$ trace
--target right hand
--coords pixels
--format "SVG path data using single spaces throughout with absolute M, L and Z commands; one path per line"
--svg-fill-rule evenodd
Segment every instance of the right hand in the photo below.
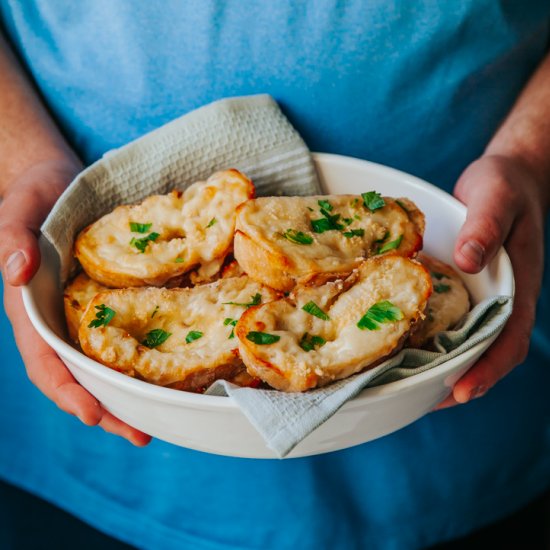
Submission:
M 78 170 L 73 166 L 61 165 L 55 162 L 43 162 L 27 171 L 7 192 L 0 206 L 0 264 L 5 287 L 4 292 L 4 307 L 13 327 L 15 338 L 26 367 L 27 374 L 32 383 L 61 409 L 77 417 L 88 426 L 99 425 L 106 431 L 123 437 L 135 445 L 144 446 L 150 442 L 151 437 L 124 423 L 105 410 L 97 400 L 78 383 L 57 355 L 35 331 L 25 311 L 19 287 L 29 282 L 41 263 L 37 239 L 40 226 L 59 195 Z

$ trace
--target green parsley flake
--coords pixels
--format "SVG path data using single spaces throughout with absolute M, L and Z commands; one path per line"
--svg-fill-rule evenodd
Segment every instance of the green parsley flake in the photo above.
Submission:
M 438 272 L 432 272 L 434 271 L 430 272 L 430 273 L 432 277 L 438 279 L 436 280 L 440 280 L 443 278 L 448 278 L 448 276 L 442 273 Z
M 238 321 L 237 319 L 227 318 L 224 320 L 224 324 L 225 326 L 230 325 L 233 327 L 229 336 L 228 339 L 233 339 L 234 337 L 234 328 L 236 325 Z
M 369 210 L 374 211 L 381 208 L 385 206 L 385 202 L 380 193 L 374 191 L 370 191 L 362 194 L 363 202 L 364 206 L 368 208 Z
M 173 261 L 176 263 L 182 263 L 184 262 L 184 258 L 182 257 L 178 257 Z
M 362 330 L 379 330 L 382 323 L 394 322 L 403 319 L 403 314 L 401 310 L 388 301 L 380 301 L 369 308 L 366 314 L 361 318 L 357 324 L 357 327 Z
M 443 293 L 448 292 L 451 288 L 451 286 L 444 284 L 437 284 L 433 287 L 436 293 Z
M 376 254 L 381 254 L 387 252 L 391 250 L 397 249 L 400 245 L 402 241 L 404 235 L 400 235 L 398 238 L 385 244 L 378 248 Z
M 129 222 L 130 228 L 132 232 L 143 233 L 145 233 L 149 231 L 152 226 L 152 223 L 143 223 L 145 224 L 134 222 Z
M 100 306 L 95 306 L 95 309 L 99 311 L 96 312 L 96 318 L 89 323 L 88 328 L 98 328 L 102 326 L 107 326 L 114 316 L 115 316 L 116 312 L 103 304 L 98 305 Z
M 360 221 L 361 219 L 361 217 L 357 214 L 355 214 L 354 217 L 354 219 Z
M 210 228 L 211 227 L 216 223 L 217 223 L 217 219 L 216 218 L 212 218 L 208 224 L 207 223 L 206 228 Z
M 287 229 L 282 236 L 291 242 L 296 244 L 309 245 L 313 243 L 313 239 L 311 236 L 299 231 L 292 229 Z
M 267 345 L 275 343 L 280 340 L 280 336 L 257 331 L 251 331 L 245 336 L 248 340 L 258 345 Z
M 348 238 L 351 238 L 355 236 L 362 237 L 364 236 L 364 229 L 360 228 L 362 229 L 353 229 L 349 231 L 343 233 L 344 236 Z
M 225 305 L 232 305 L 244 307 L 248 308 L 254 306 L 259 305 L 261 302 L 261 298 L 262 298 L 261 294 L 257 293 L 253 296 L 251 296 L 251 301 L 248 303 L 226 302 L 222 304 Z
M 326 200 L 319 200 L 318 203 L 319 206 L 323 209 L 329 212 L 333 210 L 333 206 Z
M 306 332 L 302 337 L 299 343 L 300 347 L 306 352 L 313 351 L 315 347 L 319 347 L 323 346 L 326 342 L 326 340 L 320 336 L 314 335 L 310 335 Z
M 341 230 L 344 226 L 338 222 L 341 214 L 331 215 L 322 209 L 321 208 L 321 212 L 326 217 L 315 220 L 311 220 L 311 224 L 312 230 L 316 233 L 322 233 L 329 230 Z
M 388 238 L 390 234 L 389 230 L 386 230 L 386 231 L 383 237 L 382 238 L 375 241 L 373 242 L 376 244 L 380 244 L 384 242 Z
M 357 196 L 351 203 L 351 207 L 354 208 L 356 208 L 359 203 L 359 199 Z
M 129 244 L 134 246 L 142 253 L 144 253 L 149 243 L 155 241 L 160 236 L 157 232 L 153 232 L 145 237 L 138 239 L 132 238 Z
M 203 333 L 199 331 L 190 331 L 187 335 L 185 339 L 186 343 L 190 343 L 201 338 L 203 335 Z
M 151 315 L 151 318 L 155 318 L 154 317 L 157 313 L 159 311 L 159 307 L 157 304 Z
M 142 342 L 143 345 L 151 349 L 157 347 L 166 341 L 172 334 L 162 329 L 153 329 L 146 334 L 145 338 Z
M 302 308 L 304 311 L 325 321 L 330 320 L 330 317 L 318 306 L 312 301 L 307 302 Z

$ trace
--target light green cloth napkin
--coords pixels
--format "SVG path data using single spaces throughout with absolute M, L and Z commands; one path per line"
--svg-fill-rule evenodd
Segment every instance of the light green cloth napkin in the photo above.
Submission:
M 285 457 L 295 446 L 329 418 L 343 405 L 366 387 L 375 386 L 398 380 L 429 370 L 462 353 L 495 334 L 504 326 L 512 311 L 512 297 L 494 297 L 483 301 L 470 311 L 458 329 L 440 333 L 435 340 L 437 352 L 414 349 L 406 349 L 375 368 L 322 388 L 302 393 L 287 393 L 269 390 L 241 388 L 225 381 L 217 381 L 205 392 L 210 395 L 228 395 L 235 401 L 252 424 L 262 436 L 267 445 L 280 458 Z
M 220 100 L 191 112 L 120 148 L 109 152 L 77 176 L 60 198 L 41 228 L 44 235 L 56 249 L 61 259 L 61 280 L 66 281 L 73 264 L 72 244 L 78 231 L 119 205 L 137 203 L 148 195 L 166 193 L 173 189 L 183 190 L 193 182 L 205 179 L 215 171 L 228 168 L 237 168 L 253 180 L 258 195 L 309 195 L 319 193 L 320 188 L 309 151 L 302 139 L 282 113 L 275 101 L 269 95 L 257 95 Z

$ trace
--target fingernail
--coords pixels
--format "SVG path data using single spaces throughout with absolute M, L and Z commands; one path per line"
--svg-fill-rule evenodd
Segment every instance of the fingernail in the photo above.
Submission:
M 488 388 L 484 385 L 480 385 L 471 390 L 469 398 L 470 400 L 481 397 L 482 396 L 487 392 Z
M 478 242 L 474 241 L 466 241 L 461 248 L 460 252 L 470 261 L 479 267 L 483 266 L 484 253 L 484 249 Z
M 26 259 L 24 253 L 19 250 L 10 255 L 6 263 L 5 270 L 6 275 L 8 282 L 15 280 L 26 263 Z

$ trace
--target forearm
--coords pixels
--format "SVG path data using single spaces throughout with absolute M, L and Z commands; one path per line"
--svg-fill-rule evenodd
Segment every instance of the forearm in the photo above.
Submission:
M 63 188 L 81 168 L 81 164 L 76 154 L 72 151 L 41 102 L 36 92 L 21 68 L 3 36 L 0 34 L 0 109 L 0 197 L 4 197 L 9 192 L 13 190 L 15 182 L 20 183 L 28 173 L 41 167 L 41 172 L 46 173 L 45 166 L 52 171 L 51 181 L 44 183 L 44 202 L 52 204 Z
M 538 182 L 541 202 L 546 212 L 550 209 L 550 52 L 538 68 L 517 100 L 514 106 L 486 149 L 486 154 L 506 157 L 514 160 L 531 172 Z

